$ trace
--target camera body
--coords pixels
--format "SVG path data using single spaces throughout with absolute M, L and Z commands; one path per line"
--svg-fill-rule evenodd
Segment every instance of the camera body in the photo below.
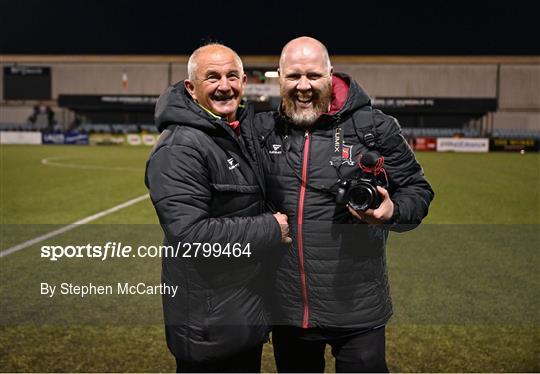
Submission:
M 369 209 L 375 209 L 379 207 L 382 201 L 381 197 L 377 190 L 377 185 L 388 189 L 388 179 L 385 171 L 383 167 L 384 161 L 384 157 L 380 156 L 375 152 L 369 152 L 359 158 L 360 176 L 355 178 L 343 179 L 339 180 L 336 197 L 336 203 L 341 204 L 348 204 L 354 209 L 358 211 L 365 211 Z

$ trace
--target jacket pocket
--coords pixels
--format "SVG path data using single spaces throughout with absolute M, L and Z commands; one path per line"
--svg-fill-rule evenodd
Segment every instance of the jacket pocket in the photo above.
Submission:
M 261 189 L 258 185 L 238 184 L 221 184 L 211 183 L 212 195 L 212 199 L 210 204 L 209 211 L 213 217 L 247 217 L 256 215 L 261 213 L 263 198 Z

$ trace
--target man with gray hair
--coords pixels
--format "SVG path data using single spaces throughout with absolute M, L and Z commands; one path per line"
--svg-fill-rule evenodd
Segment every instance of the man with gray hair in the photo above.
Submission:
M 263 156 L 269 201 L 280 211 L 289 216 L 292 244 L 276 261 L 273 310 L 274 324 L 272 338 L 278 372 L 323 372 L 325 367 L 325 347 L 328 343 L 336 360 L 336 372 L 388 372 L 385 357 L 385 326 L 392 314 L 386 263 L 385 248 L 389 230 L 398 231 L 410 230 L 419 224 L 427 213 L 433 192 L 411 150 L 402 136 L 397 120 L 371 107 L 370 98 L 350 76 L 334 73 L 325 45 L 309 36 L 292 39 L 283 49 L 279 64 L 279 78 L 282 100 L 279 112 L 261 114 L 256 117 L 255 128 Z
M 163 257 L 162 280 L 166 285 L 179 286 L 180 292 L 175 296 L 163 295 L 163 305 L 168 347 L 176 359 L 178 372 L 260 372 L 262 345 L 268 338 L 268 322 L 263 302 L 263 264 L 280 243 L 290 241 L 286 215 L 267 213 L 264 199 L 266 191 L 262 176 L 249 148 L 243 137 L 250 132 L 254 115 L 252 107 L 241 103 L 246 79 L 240 58 L 232 49 L 220 44 L 211 44 L 197 49 L 191 56 L 188 63 L 188 79 L 168 88 L 161 96 L 156 106 L 155 120 L 161 135 L 148 160 L 145 181 L 165 236 L 165 243 L 181 250 L 175 258 Z

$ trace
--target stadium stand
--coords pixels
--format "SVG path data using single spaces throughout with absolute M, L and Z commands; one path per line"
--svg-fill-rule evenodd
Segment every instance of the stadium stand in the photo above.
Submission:
M 451 137 L 455 136 L 468 137 L 481 137 L 481 133 L 480 130 L 476 129 L 450 128 L 407 128 L 405 127 L 401 129 L 405 137 L 411 137 Z
M 486 136 L 479 129 L 473 128 L 446 128 L 424 127 L 402 127 L 403 135 L 409 138 L 420 137 L 453 137 L 455 136 L 473 138 Z M 75 131 L 88 134 L 95 133 L 130 134 L 143 133 L 159 133 L 153 124 L 117 124 L 95 123 L 93 124 L 83 124 L 78 126 Z M 540 140 L 540 130 L 528 129 L 494 129 L 488 136 L 515 139 L 535 139 Z M 42 125 L 27 123 L 0 123 L 0 130 L 5 131 L 37 131 L 46 132 L 46 126 Z M 63 132 L 65 127 L 61 124 L 55 124 L 54 128 L 54 132 Z
M 540 130 L 524 129 L 494 129 L 492 133 L 492 137 L 498 137 L 516 139 L 528 139 L 532 138 L 533 139 L 540 140 Z

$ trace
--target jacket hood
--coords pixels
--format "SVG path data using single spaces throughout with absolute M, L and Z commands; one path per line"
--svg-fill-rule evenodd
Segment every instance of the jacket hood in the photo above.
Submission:
M 344 114 L 355 111 L 360 108 L 366 106 L 371 106 L 371 99 L 367 93 L 362 88 L 359 84 L 348 75 L 343 73 L 333 73 L 332 92 L 332 100 L 331 104 L 330 115 L 337 114 L 337 113 Z
M 184 87 L 183 80 L 174 85 L 169 87 L 163 92 L 159 98 L 155 108 L 155 125 L 161 133 L 167 126 L 174 124 L 180 124 L 196 128 L 205 131 L 216 129 L 217 124 L 216 121 L 221 120 L 226 124 L 226 120 L 210 113 L 195 102 Z

